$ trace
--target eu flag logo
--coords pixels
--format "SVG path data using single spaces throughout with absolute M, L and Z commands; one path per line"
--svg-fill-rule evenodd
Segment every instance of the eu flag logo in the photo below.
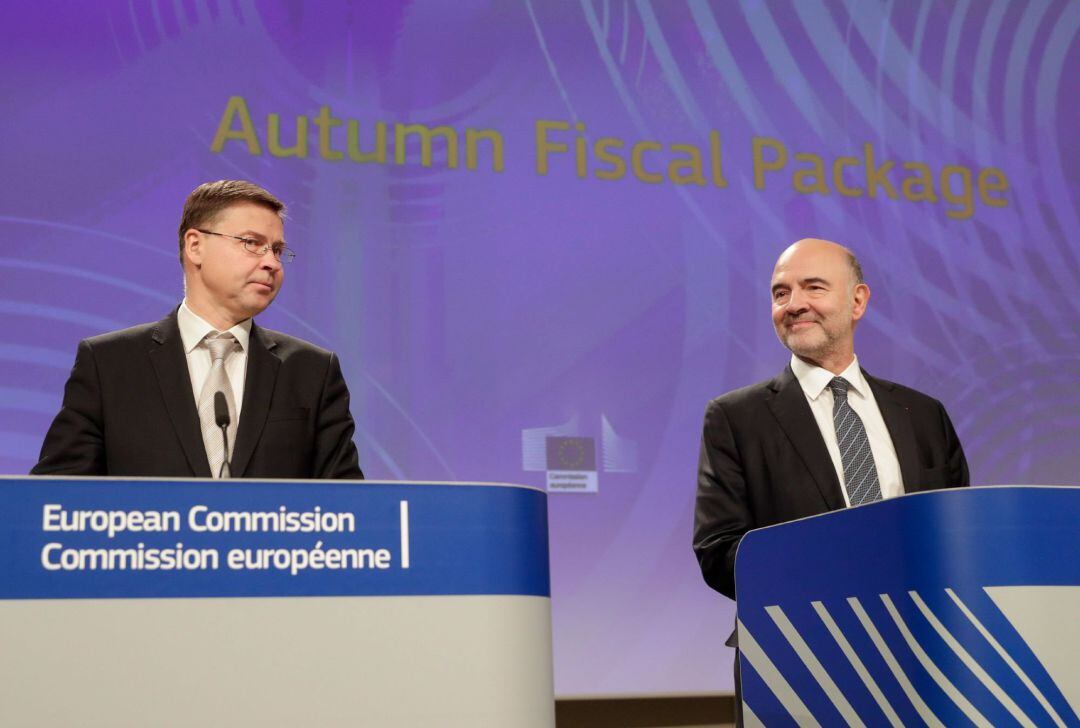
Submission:
M 596 471 L 595 439 L 589 437 L 566 437 L 548 436 L 546 440 L 547 470 L 552 471 Z

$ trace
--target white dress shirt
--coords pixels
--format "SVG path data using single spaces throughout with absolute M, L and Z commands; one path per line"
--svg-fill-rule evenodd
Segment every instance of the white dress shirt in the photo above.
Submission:
M 904 494 L 903 481 L 896 452 L 889 433 L 872 392 L 863 376 L 856 357 L 852 362 L 839 376 L 849 381 L 848 403 L 862 421 L 867 435 L 874 460 L 883 499 Z M 845 485 L 844 471 L 833 419 L 833 394 L 828 385 L 835 375 L 829 371 L 806 362 L 792 354 L 791 367 L 806 397 L 830 455 L 838 477 L 846 506 L 850 506 L 850 500 Z
M 202 389 L 211 367 L 211 354 L 205 342 L 206 334 L 218 332 L 214 327 L 196 314 L 187 306 L 186 297 L 180 305 L 177 315 L 177 321 L 184 349 L 195 402 L 197 407 Z M 234 416 L 238 423 L 242 407 L 246 373 L 247 356 L 252 320 L 248 319 L 228 329 L 240 344 L 240 349 L 232 353 L 226 360 L 226 371 L 233 393 L 233 400 L 236 406 Z

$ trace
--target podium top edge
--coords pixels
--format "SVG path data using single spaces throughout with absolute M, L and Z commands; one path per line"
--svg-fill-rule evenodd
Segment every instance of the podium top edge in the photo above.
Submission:
M 411 480 L 327 479 L 232 478 L 228 479 L 200 478 L 178 478 L 131 476 L 38 475 L 0 475 L 0 481 L 35 481 L 136 482 L 181 482 L 216 483 L 224 485 L 228 483 L 239 484 L 266 483 L 284 484 L 288 483 L 305 484 L 319 483 L 324 484 L 389 485 L 413 485 L 501 487 L 525 489 L 546 493 L 543 488 L 518 483 L 475 481 L 435 481 Z
M 923 496 L 930 496 L 978 491 L 1027 490 L 1073 490 L 1080 491 L 1080 485 L 1055 484 L 983 484 L 981 485 L 918 491 L 854 506 L 849 506 L 835 510 L 798 518 L 793 520 L 752 529 L 746 535 L 752 534 L 786 526 L 799 522 L 856 510 Z

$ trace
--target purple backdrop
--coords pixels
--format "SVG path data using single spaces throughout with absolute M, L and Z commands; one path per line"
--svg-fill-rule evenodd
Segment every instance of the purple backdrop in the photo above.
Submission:
M 689 545 L 700 420 L 709 397 L 775 374 L 787 360 L 770 327 L 767 282 L 776 254 L 792 240 L 810 234 L 846 242 L 860 252 L 874 296 L 856 346 L 867 369 L 937 395 L 953 414 L 977 483 L 1076 483 L 1080 357 L 1077 325 L 1078 111 L 1070 81 L 1080 73 L 1080 3 L 648 3 L 606 2 L 308 3 L 192 0 L 55 4 L 10 2 L 0 36 L 3 184 L 0 202 L 0 472 L 23 473 L 33 464 L 81 337 L 163 316 L 182 296 L 174 233 L 183 197 L 202 180 L 242 177 L 264 184 L 291 205 L 287 237 L 298 253 L 280 298 L 261 321 L 338 351 L 351 387 L 363 467 L 371 478 L 546 483 L 548 435 L 594 450 L 597 493 L 554 493 L 550 500 L 557 690 L 560 695 L 730 690 L 731 604 L 702 585 Z M 426 166 L 420 133 L 442 126 L 433 136 Z M 306 117 L 306 149 L 297 147 L 298 116 Z

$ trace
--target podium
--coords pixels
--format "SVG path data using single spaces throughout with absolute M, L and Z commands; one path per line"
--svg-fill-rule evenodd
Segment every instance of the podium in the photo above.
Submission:
M 497 484 L 60 478 L 8 478 L 0 479 L 0 725 L 144 725 L 554 726 L 546 494 L 533 488 Z
M 737 606 L 744 717 L 747 725 L 936 725 L 1080 726 L 1080 487 L 996 486 L 917 493 L 750 532 L 743 539 L 736 558 Z

